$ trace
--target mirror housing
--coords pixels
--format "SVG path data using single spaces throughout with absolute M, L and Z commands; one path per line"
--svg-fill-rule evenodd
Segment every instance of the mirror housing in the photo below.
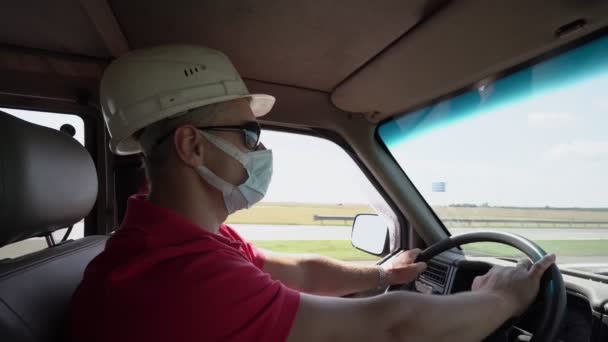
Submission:
M 383 218 L 375 214 L 360 214 L 355 217 L 352 228 L 351 235 L 351 242 L 354 247 L 364 252 L 381 257 L 387 255 L 389 252 L 389 229 Z

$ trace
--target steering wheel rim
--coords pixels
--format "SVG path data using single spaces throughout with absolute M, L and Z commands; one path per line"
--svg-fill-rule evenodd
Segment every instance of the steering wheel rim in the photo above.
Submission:
M 531 340 L 535 342 L 555 340 L 565 313 L 566 307 L 566 291 L 561 273 L 558 267 L 554 264 L 546 271 L 541 279 L 540 288 L 537 298 L 537 302 L 540 299 L 542 303 L 542 313 L 535 333 Z M 471 232 L 449 237 L 434 244 L 421 252 L 416 261 L 419 262 L 426 262 L 438 255 L 452 248 L 471 243 L 480 242 L 494 242 L 509 245 L 519 250 L 525 254 L 534 262 L 538 261 L 547 254 L 542 248 L 533 242 L 517 234 L 491 231 L 483 231 L 481 232 Z

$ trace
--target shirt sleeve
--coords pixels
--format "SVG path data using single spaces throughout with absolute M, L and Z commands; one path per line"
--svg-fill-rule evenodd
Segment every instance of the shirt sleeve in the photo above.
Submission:
M 262 271 L 266 258 L 264 252 L 253 244 L 244 238 L 234 229 L 227 225 L 222 225 L 221 229 L 223 234 L 228 237 L 242 244 L 242 248 L 245 253 L 252 263 Z
M 283 342 L 287 340 L 299 306 L 300 294 L 275 280 L 252 264 L 235 251 L 214 251 L 215 257 L 202 260 L 194 260 L 186 269 L 191 270 L 187 273 L 194 276 L 181 291 L 188 299 L 186 304 L 190 309 L 186 319 L 191 322 L 194 332 L 191 336 L 200 336 L 200 340 L 215 341 L 256 341 Z M 213 258 L 216 262 L 209 262 Z

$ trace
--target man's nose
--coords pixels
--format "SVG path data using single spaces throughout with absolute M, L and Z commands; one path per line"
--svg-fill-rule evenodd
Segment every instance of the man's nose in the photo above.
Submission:
M 267 150 L 267 149 L 263 143 L 259 143 L 258 148 L 257 147 L 256 151 L 262 151 Z

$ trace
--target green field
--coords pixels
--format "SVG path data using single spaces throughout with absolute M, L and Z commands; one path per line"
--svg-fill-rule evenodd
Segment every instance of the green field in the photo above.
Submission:
M 439 217 L 445 219 L 463 219 L 517 220 L 520 222 L 507 224 L 499 223 L 448 223 L 448 226 L 497 228 L 556 228 L 551 224 L 532 224 L 525 221 L 551 220 L 570 222 L 565 228 L 608 228 L 608 209 L 572 209 L 538 208 L 510 208 L 488 207 L 453 207 L 439 206 L 433 208 Z M 364 213 L 374 213 L 373 209 L 365 205 L 337 205 L 315 204 L 279 203 L 261 203 L 250 209 L 237 212 L 229 217 L 228 223 L 247 224 L 302 225 L 343 225 L 348 226 L 352 225 L 352 220 L 327 221 L 323 222 L 314 220 L 314 215 L 342 217 L 352 217 Z M 605 223 L 581 224 L 580 221 L 596 221 Z
M 546 251 L 550 253 L 554 253 L 558 256 L 576 256 L 580 257 L 591 256 L 608 256 L 608 240 L 573 240 L 569 241 L 565 240 L 542 240 L 540 241 L 534 241 L 538 244 Z M 519 251 L 511 247 L 494 243 L 487 243 L 485 242 L 462 246 L 464 250 L 473 254 L 480 254 L 496 256 L 518 256 L 523 255 Z
M 344 240 L 317 240 L 291 241 L 254 241 L 254 244 L 258 247 L 277 252 L 294 253 L 302 253 L 306 254 L 311 253 L 318 254 L 342 260 L 351 261 L 360 261 L 377 260 L 379 258 L 356 249 L 352 246 L 350 241 Z
M 353 248 L 350 241 L 338 240 L 308 240 L 306 241 L 258 241 L 254 242 L 256 246 L 273 251 L 279 252 L 296 253 L 314 253 L 347 261 L 360 261 L 377 260 L 378 258 Z M 559 256 L 608 256 L 608 240 L 581 240 L 571 241 L 550 240 L 546 241 L 535 241 L 548 252 L 556 253 Z M 520 252 L 511 247 L 493 243 L 478 243 L 464 246 L 465 252 L 475 255 L 510 256 L 521 256 Z

